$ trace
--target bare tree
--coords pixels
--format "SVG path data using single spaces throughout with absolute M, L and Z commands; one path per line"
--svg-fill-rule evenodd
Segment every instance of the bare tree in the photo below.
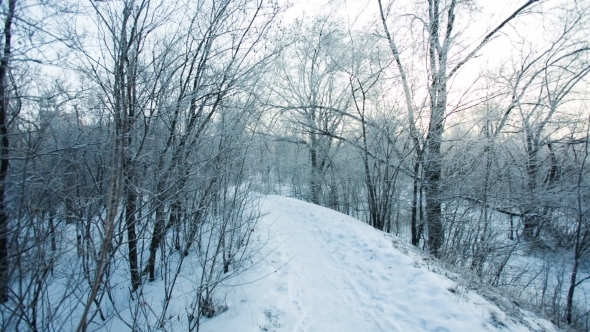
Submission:
M 10 267 L 8 249 L 8 238 L 9 234 L 8 225 L 9 221 L 5 203 L 6 197 L 6 181 L 9 164 L 8 156 L 10 145 L 8 130 L 9 104 L 9 98 L 8 75 L 11 58 L 12 46 L 12 26 L 16 8 L 16 0 L 10 0 L 4 21 L 3 34 L 3 47 L 2 56 L 0 59 L 0 134 L 1 138 L 0 171 L 0 302 L 5 302 L 8 300 L 9 284 L 9 269 Z
M 300 35 L 285 52 L 278 69 L 279 84 L 268 84 L 274 98 L 269 103 L 279 110 L 279 116 L 284 116 L 289 119 L 288 129 L 293 133 L 291 140 L 305 145 L 309 153 L 309 197 L 315 204 L 321 204 L 321 199 L 326 170 L 332 166 L 331 159 L 340 142 L 333 136 L 343 130 L 345 117 L 334 110 L 346 110 L 351 102 L 341 65 L 342 42 L 344 37 L 341 31 L 334 27 L 332 21 L 327 18 L 318 18 L 312 28 L 296 26 L 295 29 L 303 30 Z
M 506 25 L 529 7 L 535 4 L 538 0 L 532 0 L 525 3 L 489 32 L 465 55 L 457 54 L 462 58 L 454 63 L 449 63 L 456 40 L 456 16 L 461 14 L 461 10 L 468 10 L 457 0 L 445 1 L 433 0 L 428 2 L 426 17 L 419 20 L 423 23 L 423 29 L 427 36 L 425 48 L 427 49 L 426 61 L 429 74 L 428 82 L 429 108 L 429 120 L 423 148 L 425 154 L 423 159 L 417 158 L 423 163 L 426 212 L 426 224 L 428 228 L 428 242 L 429 250 L 437 257 L 444 240 L 444 229 L 442 219 L 442 154 L 441 145 L 443 140 L 444 122 L 447 110 L 448 88 L 449 80 L 456 75 L 459 69 L 470 60 Z M 405 67 L 400 56 L 400 52 L 388 26 L 385 10 L 381 0 L 378 0 L 382 24 L 393 55 L 400 73 L 405 95 L 409 121 L 414 134 L 414 106 L 413 97 L 410 90 Z M 415 139 L 418 144 L 417 136 L 413 134 Z M 421 149 L 416 150 L 421 153 Z

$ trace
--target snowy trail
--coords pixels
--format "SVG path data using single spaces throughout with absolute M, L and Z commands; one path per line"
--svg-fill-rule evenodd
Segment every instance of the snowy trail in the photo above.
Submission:
M 517 323 L 478 295 L 457 290 L 455 282 L 428 270 L 424 263 L 403 253 L 394 247 L 395 238 L 343 214 L 294 199 L 277 196 L 266 196 L 262 209 L 267 213 L 256 231 L 269 236 L 260 255 L 262 264 L 258 264 L 243 280 L 266 276 L 261 280 L 243 286 L 232 301 L 237 304 L 226 313 L 203 324 L 205 331 L 422 331 L 531 331 L 529 327 Z M 536 320 L 528 322 L 535 331 L 553 331 L 551 324 Z
M 294 327 L 294 331 L 406 331 L 410 330 L 435 331 L 470 331 L 474 324 L 468 324 L 462 330 L 459 323 L 466 317 L 460 312 L 451 310 L 440 317 L 433 316 L 451 302 L 453 308 L 458 300 L 437 280 L 425 277 L 425 268 L 416 268 L 408 257 L 395 257 L 389 237 L 384 236 L 365 224 L 346 222 L 347 216 L 337 214 L 335 219 L 333 211 L 322 209 L 293 199 L 269 197 L 267 204 L 275 204 L 270 209 L 277 232 L 283 239 L 284 245 L 277 250 L 289 261 L 285 266 L 292 303 L 300 314 L 300 319 Z M 395 266 L 401 263 L 410 266 L 410 271 L 396 271 Z M 414 312 L 409 308 L 416 308 L 422 312 Z M 406 262 L 398 261 L 405 258 Z
M 359 285 L 352 282 L 348 275 L 351 271 L 342 268 L 342 259 L 338 257 L 340 250 L 334 247 L 334 238 L 330 235 L 322 232 L 314 223 L 319 222 L 311 212 L 303 210 L 299 205 L 284 205 L 277 211 L 283 211 L 283 215 L 278 216 L 280 221 L 278 232 L 283 240 L 284 246 L 280 249 L 288 259 L 285 266 L 288 282 L 289 298 L 296 313 L 300 315 L 300 319 L 294 327 L 295 331 L 353 330 L 357 331 L 378 330 L 392 330 L 381 325 L 379 319 L 363 305 L 363 295 Z M 324 319 L 328 317 L 340 317 L 347 317 L 333 321 Z M 306 220 L 303 223 L 297 220 Z M 294 218 L 289 216 L 302 216 Z

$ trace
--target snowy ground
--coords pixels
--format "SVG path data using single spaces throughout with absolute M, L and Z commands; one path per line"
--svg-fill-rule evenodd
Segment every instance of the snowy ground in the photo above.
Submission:
M 526 312 L 519 312 L 518 319 L 510 317 L 497 307 L 476 294 L 463 288 L 444 276 L 430 270 L 443 271 L 429 260 L 414 252 L 410 252 L 395 237 L 378 231 L 359 221 L 334 211 L 294 199 L 267 195 L 262 206 L 266 214 L 255 231 L 255 245 L 261 246 L 261 251 L 252 261 L 253 267 L 226 285 L 239 285 L 218 298 L 228 306 L 227 311 L 202 323 L 201 331 L 460 331 L 556 331 L 553 325 Z

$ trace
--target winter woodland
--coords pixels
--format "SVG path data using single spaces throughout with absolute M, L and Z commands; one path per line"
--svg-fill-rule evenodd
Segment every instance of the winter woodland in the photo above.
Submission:
M 541 315 L 563 329 L 590 330 L 590 141 L 590 0 L 523 0 L 515 1 L 443 0 L 366 0 L 329 2 L 312 11 L 301 11 L 296 1 L 255 0 L 0 0 L 0 331 L 109 330 L 114 322 L 132 331 L 175 330 L 175 326 L 198 332 L 202 323 L 228 309 L 217 291 L 225 282 L 245 272 L 260 248 L 254 241 L 259 220 L 265 216 L 260 197 L 270 194 L 294 197 L 347 214 L 422 251 L 476 283 L 502 291 L 520 306 Z

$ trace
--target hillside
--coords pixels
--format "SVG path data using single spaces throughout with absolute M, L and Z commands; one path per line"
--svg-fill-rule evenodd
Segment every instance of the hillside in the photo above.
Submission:
M 529 313 L 519 310 L 509 316 L 495 305 L 443 275 L 450 275 L 425 255 L 399 242 L 394 236 L 378 231 L 359 221 L 337 212 L 295 199 L 276 196 L 265 196 L 262 206 L 266 214 L 254 231 L 254 245 L 261 247 L 260 252 L 252 261 L 253 267 L 226 285 L 235 284 L 239 286 L 227 292 L 223 300 L 228 310 L 208 320 L 201 325 L 202 331 L 511 331 L 556 331 L 552 324 Z

